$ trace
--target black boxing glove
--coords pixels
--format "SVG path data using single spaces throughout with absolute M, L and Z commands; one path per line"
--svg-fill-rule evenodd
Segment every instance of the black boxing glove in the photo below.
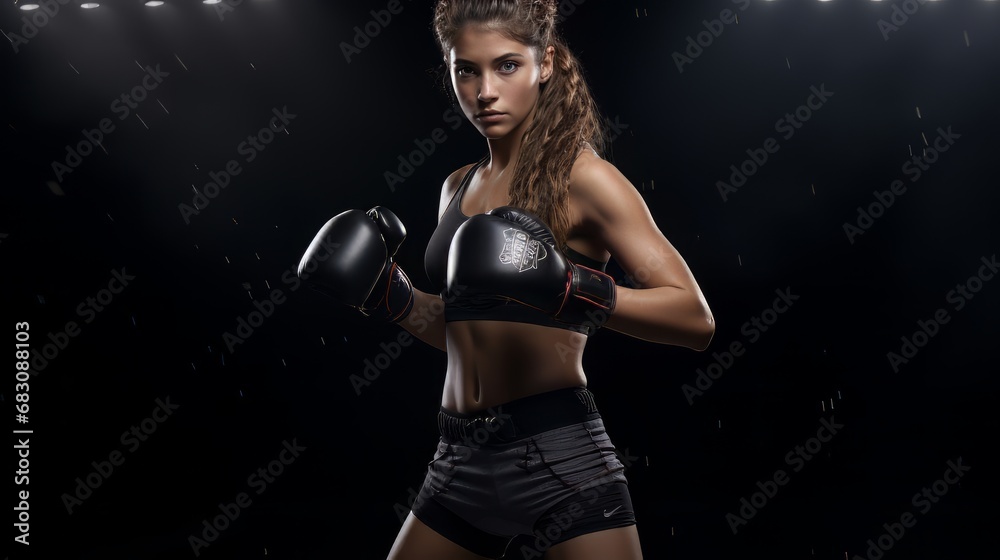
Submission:
M 354 209 L 343 212 L 330 219 L 315 236 L 299 263 L 297 276 L 310 287 L 362 312 L 366 315 L 393 322 L 399 322 L 407 316 L 413 307 L 412 283 L 393 258 L 406 236 L 406 229 L 396 215 L 384 207 L 374 207 L 366 212 Z
M 396 215 L 386 208 L 377 206 L 367 211 L 367 216 L 376 223 L 384 241 L 388 257 L 370 295 L 361 310 L 365 314 L 379 319 L 398 323 L 407 317 L 413 308 L 414 303 L 412 283 L 403 270 L 393 258 L 406 237 L 406 228 Z
M 552 231 L 537 216 L 515 207 L 505 206 L 471 217 L 456 230 L 449 252 L 447 279 L 448 291 L 466 295 L 489 294 L 504 297 L 538 309 L 563 322 L 580 325 L 590 322 L 597 328 L 603 325 L 614 311 L 617 291 L 614 279 L 604 272 L 572 263 L 556 249 Z

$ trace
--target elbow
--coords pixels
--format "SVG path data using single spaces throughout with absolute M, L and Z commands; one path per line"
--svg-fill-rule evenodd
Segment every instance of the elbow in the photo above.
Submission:
M 714 317 L 709 313 L 704 321 L 696 331 L 697 335 L 693 343 L 690 347 L 699 352 L 706 351 L 715 335 L 715 324 Z

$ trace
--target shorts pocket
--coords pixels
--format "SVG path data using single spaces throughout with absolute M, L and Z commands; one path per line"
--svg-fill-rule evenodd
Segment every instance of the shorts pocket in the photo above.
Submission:
M 438 443 L 435 453 L 432 459 L 428 464 L 428 470 L 424 486 L 433 495 L 446 491 L 448 486 L 456 474 L 457 468 L 456 455 L 451 444 L 447 443 L 441 439 Z
M 615 449 L 600 418 L 590 421 L 548 431 L 533 437 L 532 441 L 534 450 L 538 455 L 538 459 L 565 487 L 577 489 L 583 486 L 610 482 L 619 480 L 624 481 L 624 465 L 618 460 Z

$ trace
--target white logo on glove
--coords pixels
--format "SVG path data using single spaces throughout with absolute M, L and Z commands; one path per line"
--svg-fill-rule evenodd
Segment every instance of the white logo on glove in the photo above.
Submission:
M 531 240 L 526 232 L 514 228 L 510 228 L 503 231 L 505 242 L 499 258 L 501 263 L 514 265 L 520 272 L 531 269 L 537 269 L 537 262 L 547 257 L 547 250 L 542 242 L 535 240 Z

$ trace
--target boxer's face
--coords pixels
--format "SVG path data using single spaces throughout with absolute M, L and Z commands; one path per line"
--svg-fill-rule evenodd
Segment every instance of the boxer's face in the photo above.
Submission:
M 458 35 L 449 53 L 448 60 L 452 81 L 457 97 L 465 115 L 485 137 L 492 139 L 501 138 L 517 128 L 534 114 L 534 110 L 539 94 L 539 85 L 548 79 L 551 73 L 551 55 L 546 55 L 540 64 L 530 47 L 480 27 L 466 26 Z M 479 113 L 486 110 L 495 110 L 504 114 L 494 118 L 486 118 Z

